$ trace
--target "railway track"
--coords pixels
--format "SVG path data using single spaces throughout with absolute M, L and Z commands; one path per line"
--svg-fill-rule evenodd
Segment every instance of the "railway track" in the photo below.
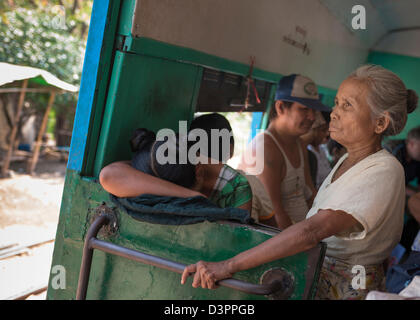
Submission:
M 0 247 L 0 260 L 6 259 L 11 257 L 29 252 L 29 249 L 47 243 L 53 242 L 56 239 L 55 238 L 49 239 L 42 240 L 32 243 L 20 244 L 16 243 L 4 245 Z
M 45 276 L 39 279 L 35 276 L 42 270 L 38 270 L 40 264 L 42 265 L 44 260 L 46 260 L 45 253 L 41 254 L 39 250 L 45 250 L 48 245 L 54 242 L 54 238 L 48 237 L 43 239 L 39 239 L 35 241 L 23 243 L 12 243 L 0 245 L 0 265 L 7 269 L 6 283 L 7 291 L 3 293 L 1 299 L 6 300 L 24 300 L 33 295 L 37 295 L 46 291 L 48 286 L 48 278 Z M 21 269 L 18 271 L 12 266 L 21 264 Z M 49 268 L 49 262 L 45 262 L 45 268 Z M 14 287 L 15 282 L 19 282 L 18 286 Z M 52 256 L 52 252 L 48 251 L 48 255 Z

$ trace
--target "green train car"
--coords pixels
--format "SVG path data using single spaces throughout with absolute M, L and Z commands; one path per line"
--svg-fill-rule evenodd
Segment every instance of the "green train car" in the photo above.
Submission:
M 318 84 L 325 103 L 331 105 L 340 82 L 359 65 L 367 62 L 381 64 L 399 74 L 411 89 L 420 89 L 420 83 L 413 71 L 420 68 L 420 40 L 408 47 L 399 46 L 394 28 L 412 27 L 407 20 L 395 21 L 385 13 L 393 12 L 392 4 L 373 6 L 365 5 L 369 23 L 365 31 L 352 28 L 354 1 L 318 0 L 228 0 L 94 0 L 83 72 L 52 264 L 47 299 L 314 299 L 326 246 L 322 243 L 312 249 L 235 275 L 235 279 L 224 280 L 217 290 L 194 289 L 189 285 L 180 285 L 180 273 L 185 265 L 201 260 L 216 261 L 225 259 L 261 243 L 281 230 L 257 224 L 241 224 L 228 221 L 210 222 L 178 226 L 158 225 L 135 220 L 114 205 L 98 181 L 100 170 L 111 162 L 130 159 L 129 137 L 135 128 L 144 127 L 154 131 L 165 127 L 177 131 L 179 121 L 192 121 L 195 112 L 253 112 L 252 133 L 267 126 L 267 115 L 273 100 L 275 85 L 282 76 L 293 73 L 300 73 L 311 77 Z M 248 93 L 247 80 L 252 75 L 260 102 L 255 99 L 244 109 L 244 101 Z M 419 115 L 412 114 L 403 135 L 415 125 Z M 413 27 L 407 36 L 414 40 L 420 33 Z M 58 284 L 57 265 L 66 273 Z M 401 48 L 414 52 L 418 55 L 401 52 Z

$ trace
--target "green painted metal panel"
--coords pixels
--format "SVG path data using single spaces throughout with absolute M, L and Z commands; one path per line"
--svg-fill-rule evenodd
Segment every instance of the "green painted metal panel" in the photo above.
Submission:
M 222 71 L 240 75 L 247 76 L 249 73 L 250 66 L 245 64 L 208 54 L 189 48 L 174 45 L 143 37 L 139 38 L 127 37 L 126 42 L 126 48 L 128 52 L 142 55 L 160 57 L 165 59 L 198 65 L 215 69 Z M 256 66 L 253 70 L 253 77 L 256 79 L 263 80 L 276 83 L 282 76 L 278 74 L 257 68 L 258 66 L 258 60 Z
M 120 13 L 120 17 L 118 29 L 118 34 L 126 36 L 130 36 L 131 34 L 134 11 L 136 3 L 136 0 L 123 0 L 122 3 Z
M 114 45 L 119 14 L 120 10 L 121 0 L 111 0 L 110 6 L 106 20 L 106 26 L 104 32 L 101 52 L 99 60 L 97 85 L 92 106 L 91 116 L 89 122 L 88 134 L 85 138 L 86 142 L 85 154 L 81 171 L 83 174 L 90 175 L 92 172 L 99 135 L 100 129 L 102 124 L 101 120 L 104 110 L 109 80 L 112 68 L 114 56 Z M 88 65 L 83 67 L 92 72 Z M 86 99 L 86 96 L 80 96 L 79 99 Z M 88 64 L 92 61 L 86 61 Z M 93 34 L 93 37 L 98 35 Z
M 337 91 L 337 90 L 324 87 L 320 86 L 318 86 L 318 92 L 323 95 L 322 102 L 326 105 L 331 108 L 334 107 L 335 102 L 335 98 Z
M 135 128 L 143 127 L 156 131 L 162 128 L 169 128 L 177 132 L 180 120 L 191 121 L 193 116 L 197 96 L 203 68 L 197 66 L 156 58 L 121 52 L 117 52 L 108 93 L 108 97 L 103 119 L 93 175 L 98 176 L 102 167 L 114 161 L 130 159 L 129 138 Z
M 246 225 L 223 223 L 211 223 L 207 222 L 184 226 L 167 226 L 144 223 L 133 219 L 122 211 L 116 210 L 119 220 L 119 228 L 116 234 L 105 240 L 118 245 L 175 261 L 187 264 L 203 260 L 217 261 L 229 258 L 238 253 L 255 246 L 271 237 L 272 233 Z M 180 275 L 119 257 L 114 256 L 95 250 L 87 295 L 87 299 L 265 299 L 265 297 L 249 295 L 223 287 L 216 290 L 195 289 L 191 287 L 191 280 L 184 286 L 180 286 Z M 109 207 L 113 207 L 108 195 L 94 179 L 82 178 L 76 171 L 67 170 L 65 188 L 54 250 L 52 266 L 61 265 L 66 269 L 66 289 L 54 289 L 52 285 L 54 275 L 51 275 L 47 299 L 75 299 L 82 254 L 83 241 L 96 208 L 105 202 Z M 318 275 L 326 246 L 320 245 L 314 249 L 236 274 L 235 278 L 258 284 L 261 276 L 268 268 L 281 267 L 293 274 L 296 282 L 294 292 L 290 299 L 302 299 L 305 295 L 312 297 L 315 291 Z M 315 270 L 315 281 L 309 280 L 311 267 Z
M 413 89 L 420 95 L 420 73 L 417 71 L 420 70 L 420 58 L 388 53 L 371 51 L 368 58 L 368 63 L 380 65 L 396 73 L 404 82 L 408 89 Z M 405 139 L 408 133 L 411 129 L 420 125 L 420 108 L 419 108 L 408 116 L 408 121 L 403 131 L 398 135 L 390 138 L 395 139 Z
M 92 158 L 96 149 L 97 137 L 97 128 L 101 122 L 96 115 L 101 115 L 105 101 L 106 92 L 112 63 L 112 59 L 115 31 L 118 19 L 120 0 L 96 0 L 93 5 L 90 25 L 82 76 L 72 137 L 69 160 L 67 166 L 69 169 L 81 171 L 88 173 Z

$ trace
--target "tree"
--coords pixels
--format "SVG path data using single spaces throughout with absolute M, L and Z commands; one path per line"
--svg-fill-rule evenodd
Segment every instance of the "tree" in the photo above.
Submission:
M 65 15 L 69 21 L 70 25 L 69 31 L 75 36 L 77 32 L 83 40 L 86 38 L 89 24 L 91 9 L 92 11 L 92 0 L 4 0 L 0 2 L 0 16 L 6 24 L 7 22 L 7 17 L 4 13 L 15 10 L 18 8 L 24 8 L 34 10 L 42 9 L 59 11 L 61 15 Z
M 0 38 L 3 39 L 0 49 L 0 61 L 3 61 L 15 64 L 37 67 L 49 71 L 61 79 L 74 84 L 79 84 L 85 47 L 85 40 L 73 35 L 69 30 L 73 24 L 71 19 L 66 24 L 65 16 L 58 12 L 53 7 L 49 9 L 35 9 L 17 8 L 4 14 L 8 22 L 0 24 Z
M 15 64 L 40 68 L 48 71 L 65 81 L 79 86 L 81 76 L 87 33 L 92 5 L 92 1 L 67 0 L 7 0 L 0 2 L 0 37 L 2 41 L 0 45 L 0 61 Z M 71 130 L 77 98 L 76 94 L 65 94 L 57 96 L 53 114 L 61 118 L 59 123 L 63 123 L 67 130 Z M 47 95 L 35 94 L 28 94 L 26 101 L 32 108 L 25 108 L 23 121 L 33 113 L 42 114 L 46 106 Z

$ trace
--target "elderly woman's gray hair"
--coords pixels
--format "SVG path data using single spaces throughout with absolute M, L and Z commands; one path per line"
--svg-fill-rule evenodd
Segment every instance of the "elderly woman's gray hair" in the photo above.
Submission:
M 385 111 L 389 113 L 390 124 L 383 134 L 385 136 L 390 136 L 395 135 L 401 132 L 405 126 L 407 119 L 407 114 L 413 112 L 417 107 L 418 97 L 415 91 L 408 89 L 400 78 L 394 73 L 380 66 L 374 65 L 365 65 L 360 67 L 349 76 L 350 78 L 362 81 L 368 86 L 367 102 L 372 112 L 373 119 L 383 116 L 385 116 Z

